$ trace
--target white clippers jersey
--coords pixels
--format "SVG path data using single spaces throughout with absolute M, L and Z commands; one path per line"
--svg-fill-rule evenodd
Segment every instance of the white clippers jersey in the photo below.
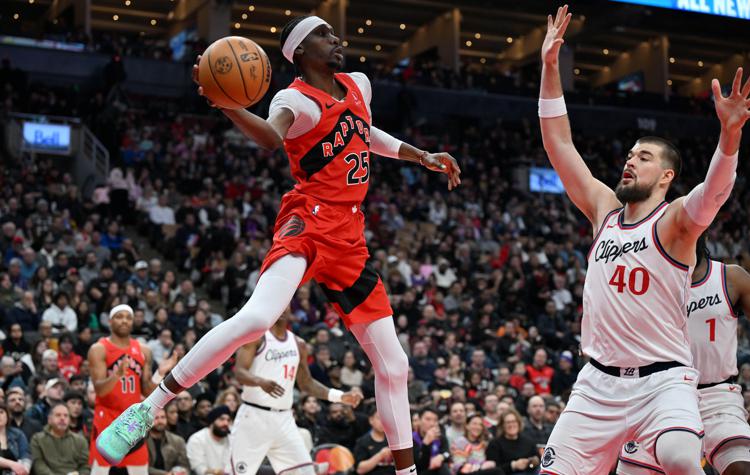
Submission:
M 700 385 L 721 382 L 737 374 L 737 318 L 728 295 L 726 283 L 726 267 L 722 262 L 708 260 L 708 272 L 699 282 L 692 284 L 687 307 L 688 323 L 694 366 L 700 373 Z
M 293 395 L 296 373 L 300 362 L 300 358 L 296 339 L 293 332 L 287 331 L 285 340 L 278 340 L 270 330 L 265 332 L 264 341 L 260 347 L 250 368 L 250 373 L 256 376 L 274 381 L 284 388 L 284 395 L 279 398 L 274 398 L 259 387 L 244 386 L 242 397 L 244 401 L 263 406 L 281 410 L 291 409 L 293 402 Z
M 613 210 L 604 220 L 589 253 L 583 300 L 582 347 L 584 353 L 605 365 L 626 368 L 645 366 L 657 362 L 677 361 L 687 366 L 692 364 L 687 329 L 686 308 L 692 268 L 676 261 L 669 256 L 658 241 L 656 225 L 668 205 L 665 201 L 640 222 L 627 225 L 623 223 L 624 209 Z

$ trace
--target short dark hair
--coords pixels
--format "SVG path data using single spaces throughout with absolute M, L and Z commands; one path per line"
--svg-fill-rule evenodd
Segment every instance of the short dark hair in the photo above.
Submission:
M 696 244 L 696 267 L 701 264 L 703 259 L 710 260 L 711 255 L 706 242 L 707 236 L 707 231 L 704 231 L 698 238 Z
M 434 414 L 437 416 L 439 415 L 438 410 L 430 406 L 428 406 L 421 409 L 420 408 L 419 414 L 418 412 L 420 418 L 425 414 L 429 412 Z
M 282 30 L 280 34 L 280 48 L 283 50 L 284 45 L 288 37 L 294 28 L 296 26 L 302 21 L 312 15 L 303 15 L 295 18 L 286 23 Z M 299 66 L 294 60 L 293 62 L 295 69 L 295 73 L 298 74 L 299 72 Z
M 664 162 L 667 168 L 671 168 L 674 172 L 674 176 L 673 183 L 681 175 L 682 161 L 680 152 L 674 144 L 668 140 L 657 136 L 646 136 L 638 139 L 637 142 L 642 143 L 650 143 L 660 146 L 662 150 L 661 158 Z

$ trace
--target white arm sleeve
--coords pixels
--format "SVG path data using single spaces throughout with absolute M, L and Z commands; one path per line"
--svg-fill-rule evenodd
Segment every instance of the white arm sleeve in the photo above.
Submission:
M 736 178 L 736 170 L 738 159 L 738 152 L 730 156 L 726 155 L 717 147 L 709 166 L 705 181 L 694 188 L 687 196 L 683 203 L 684 209 L 693 222 L 701 226 L 709 226 L 721 207 L 729 197 Z
M 399 151 L 402 141 L 379 129 L 371 125 L 370 130 L 370 147 L 371 151 L 379 155 L 399 159 Z

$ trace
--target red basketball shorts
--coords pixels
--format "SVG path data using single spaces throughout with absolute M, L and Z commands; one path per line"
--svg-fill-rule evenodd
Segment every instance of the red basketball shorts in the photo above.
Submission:
M 94 407 L 94 417 L 92 427 L 91 439 L 89 446 L 89 464 L 92 465 L 95 459 L 98 465 L 103 467 L 112 466 L 97 451 L 95 442 L 98 435 L 114 421 L 122 411 L 114 410 L 100 406 Z M 149 464 L 148 449 L 144 438 L 127 454 L 118 466 L 120 467 L 131 466 L 140 466 Z
M 261 272 L 265 271 L 272 263 L 287 254 L 301 255 L 307 259 L 308 267 L 301 284 L 313 279 L 318 283 L 328 299 L 340 315 L 347 327 L 353 324 L 370 322 L 393 314 L 392 309 L 381 278 L 368 261 L 369 255 L 364 236 L 364 216 L 358 206 L 326 203 L 306 195 L 290 192 L 283 197 L 281 207 L 275 224 L 273 244 L 262 265 Z

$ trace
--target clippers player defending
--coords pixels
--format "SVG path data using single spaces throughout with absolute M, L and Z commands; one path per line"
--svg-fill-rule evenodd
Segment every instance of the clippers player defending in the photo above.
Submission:
M 130 452 L 121 462 L 113 464 L 101 455 L 94 444 L 97 436 L 121 413 L 131 405 L 139 402 L 153 390 L 164 375 L 174 366 L 176 355 L 166 359 L 161 363 L 157 372 L 152 377 L 151 364 L 151 351 L 146 345 L 131 337 L 134 313 L 129 305 L 118 305 L 109 312 L 110 336 L 102 338 L 90 348 L 87 356 L 89 361 L 91 378 L 95 387 L 96 395 L 89 462 L 92 466 L 91 475 L 107 475 L 111 465 L 126 466 L 130 475 L 146 475 L 148 471 L 148 452 L 146 444 L 142 444 Z
M 305 342 L 287 330 L 287 318 L 283 316 L 258 341 L 244 345 L 238 351 L 235 366 L 236 379 L 244 386 L 242 394 L 242 404 L 238 411 L 232 431 L 232 452 L 231 461 L 234 473 L 256 473 L 264 458 L 268 456 L 275 473 L 288 473 L 293 470 L 297 473 L 314 474 L 312 458 L 306 448 L 292 414 L 294 380 L 302 392 L 323 399 L 335 399 L 328 395 L 339 390 L 328 388 L 312 378 L 307 363 L 308 354 Z M 341 395 L 341 401 L 355 407 L 362 401 L 362 394 L 356 391 L 350 391 Z
M 694 366 L 700 373 L 698 388 L 700 400 L 699 406 L 705 432 L 703 443 L 706 459 L 721 475 L 741 475 L 750 474 L 750 427 L 747 422 L 748 415 L 745 409 L 741 386 L 734 384 L 737 374 L 737 330 L 738 308 L 746 315 L 750 315 L 750 274 L 738 265 L 728 265 L 712 260 L 699 239 L 698 254 L 687 308 L 689 333 Z M 653 457 L 632 440 L 622 448 L 617 474 L 622 475 L 651 475 L 664 472 L 656 463 Z
M 649 441 L 647 448 L 669 475 L 702 475 L 700 464 L 702 428 L 698 406 L 698 373 L 692 366 L 687 327 L 686 309 L 697 238 L 713 219 L 730 194 L 734 182 L 741 129 L 750 116 L 746 100 L 750 92 L 750 81 L 741 89 L 742 70 L 737 71 L 730 97 L 723 98 L 718 81 L 713 81 L 717 114 L 722 126 L 719 144 L 704 181 L 687 195 L 667 204 L 665 195 L 680 169 L 680 153 L 666 140 L 655 137 L 642 137 L 629 149 L 621 180 L 614 191 L 595 179 L 574 146 L 561 85 L 558 60 L 563 35 L 571 17 L 566 6 L 558 9 L 556 18 L 548 17 L 548 31 L 542 47 L 543 64 L 539 108 L 543 144 L 552 164 L 562 180 L 569 198 L 591 221 L 595 236 L 589 256 L 583 299 L 582 350 L 591 360 L 580 372 L 569 401 L 551 435 L 541 461 L 541 473 L 561 475 L 607 474 L 626 440 Z
M 364 236 L 364 216 L 359 207 L 369 186 L 371 153 L 412 162 L 447 175 L 449 190 L 460 183 L 460 170 L 454 158 L 447 154 L 422 151 L 400 141 L 372 126 L 369 103 L 371 94 L 369 81 L 363 74 L 338 72 L 343 66 L 344 52 L 330 25 L 316 16 L 295 18 L 281 32 L 281 46 L 284 57 L 294 64 L 299 75 L 288 88 L 279 92 L 271 102 L 268 120 L 263 119 L 245 110 L 222 110 L 242 132 L 264 148 L 274 150 L 283 146 L 289 159 L 292 175 L 298 183 L 283 198 L 277 218 L 273 243 L 261 268 L 262 274 L 251 298 L 236 315 L 216 327 L 198 342 L 144 403 L 132 407 L 98 438 L 97 444 L 116 461 L 145 435 L 152 422 L 152 411 L 163 406 L 185 387 L 190 387 L 223 362 L 240 346 L 259 339 L 285 310 L 299 285 L 315 279 L 370 358 L 375 374 L 375 396 L 390 448 L 393 453 L 398 475 L 406 475 L 415 470 L 407 389 L 408 361 L 396 335 L 391 308 L 381 278 L 367 262 L 369 255 Z M 124 420 L 138 418 L 138 423 L 129 426 Z M 138 431 L 128 432 L 128 427 L 136 427 Z

